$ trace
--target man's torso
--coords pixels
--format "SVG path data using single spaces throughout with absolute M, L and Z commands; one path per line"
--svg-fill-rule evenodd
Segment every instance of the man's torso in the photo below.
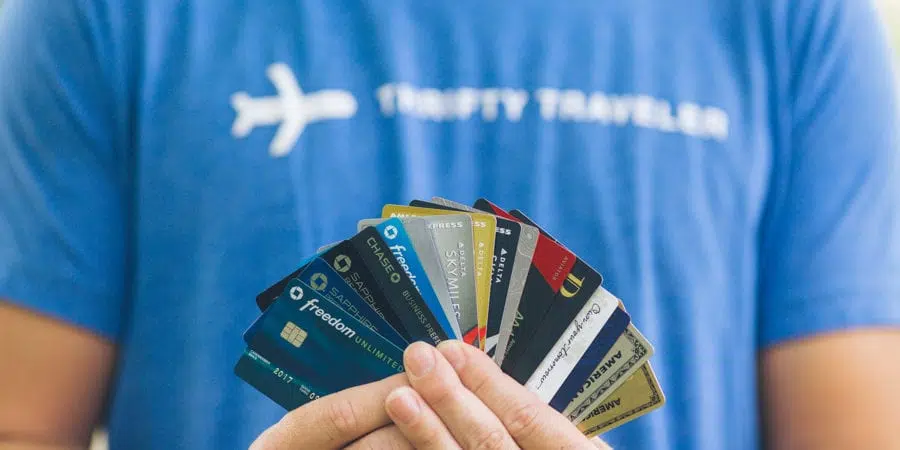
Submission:
M 126 448 L 171 446 L 221 448 L 244 446 L 283 412 L 230 373 L 242 348 L 241 333 L 255 315 L 254 295 L 293 269 L 303 256 L 354 231 L 356 220 L 377 215 L 381 205 L 437 195 L 467 202 L 484 195 L 501 205 L 523 209 L 605 275 L 606 288 L 624 300 L 636 324 L 657 347 L 652 362 L 669 397 L 666 408 L 608 435 L 610 442 L 633 448 L 754 448 L 757 444 L 755 359 L 756 347 L 756 237 L 771 165 L 770 74 L 761 12 L 734 2 L 548 2 L 398 1 L 358 2 L 280 1 L 257 5 L 199 0 L 188 2 L 147 2 L 123 46 L 137 50 L 128 62 L 133 71 L 133 289 L 119 378 L 111 411 L 111 443 Z

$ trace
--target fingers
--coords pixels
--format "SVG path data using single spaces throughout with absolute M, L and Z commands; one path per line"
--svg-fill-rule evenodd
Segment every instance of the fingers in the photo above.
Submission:
M 518 448 L 496 415 L 471 392 L 462 385 L 456 373 L 444 357 L 432 346 L 419 342 L 409 346 L 404 354 L 404 365 L 411 385 L 443 422 L 454 438 L 465 449 L 495 449 Z
M 397 426 L 387 426 L 374 431 L 358 440 L 345 448 L 348 450 L 414 450 L 417 448 L 412 445 L 398 428 Z
M 436 414 L 412 388 L 402 387 L 393 391 L 388 397 L 385 404 L 386 411 L 397 427 L 415 448 L 419 450 L 435 450 L 460 448 L 440 419 Z
M 399 374 L 380 381 L 359 386 L 326 396 L 288 413 L 276 424 L 263 433 L 251 447 L 252 450 L 275 448 L 306 448 L 327 449 L 338 448 L 390 423 L 384 408 L 384 402 L 390 392 L 397 388 L 408 384 L 406 375 Z
M 455 341 L 444 341 L 438 347 L 438 351 L 451 365 L 459 377 L 463 385 L 475 395 L 498 417 L 512 438 L 523 448 L 595 448 L 593 444 L 566 418 L 541 401 L 537 396 L 503 372 L 486 354 L 468 345 L 460 345 Z
M 599 450 L 613 450 L 612 447 L 598 437 L 594 437 L 596 438 L 591 439 L 591 441 L 595 447 Z

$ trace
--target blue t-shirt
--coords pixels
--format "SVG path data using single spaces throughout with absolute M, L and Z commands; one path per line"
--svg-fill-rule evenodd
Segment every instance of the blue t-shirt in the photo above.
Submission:
M 108 413 L 111 444 L 116 448 L 243 448 L 284 412 L 231 373 L 243 347 L 241 333 L 258 312 L 253 296 L 283 276 L 319 246 L 352 234 L 358 219 L 378 215 L 380 205 L 436 195 L 468 202 L 482 196 L 525 211 L 605 275 L 607 288 L 625 301 L 634 321 L 657 348 L 652 361 L 669 400 L 663 409 L 606 435 L 612 445 L 632 449 L 755 449 L 761 444 L 755 361 L 760 350 L 785 341 L 831 330 L 900 323 L 900 144 L 897 99 L 883 34 L 869 1 L 823 0 L 622 2 L 337 0 L 193 0 L 103 1 L 7 0 L 0 16 L 0 296 L 103 335 L 120 345 L 121 355 Z

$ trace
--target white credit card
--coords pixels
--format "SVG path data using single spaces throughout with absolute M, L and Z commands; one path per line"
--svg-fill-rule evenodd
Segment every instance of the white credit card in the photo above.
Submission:
M 598 287 L 557 341 L 525 384 L 527 388 L 538 395 L 545 402 L 549 402 L 554 396 L 581 359 L 617 307 L 620 301 L 602 287 Z

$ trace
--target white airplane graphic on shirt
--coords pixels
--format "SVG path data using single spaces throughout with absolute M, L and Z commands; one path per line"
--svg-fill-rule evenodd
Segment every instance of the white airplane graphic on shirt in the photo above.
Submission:
M 354 116 L 358 107 L 356 99 L 348 90 L 322 90 L 304 94 L 291 69 L 284 63 L 274 63 L 267 68 L 266 73 L 278 92 L 278 96 L 253 98 L 243 91 L 234 93 L 231 97 L 231 104 L 237 115 L 232 127 L 232 134 L 238 138 L 246 137 L 257 127 L 279 125 L 269 148 L 270 156 L 281 157 L 287 155 L 295 145 L 307 124 L 324 120 L 347 119 Z

